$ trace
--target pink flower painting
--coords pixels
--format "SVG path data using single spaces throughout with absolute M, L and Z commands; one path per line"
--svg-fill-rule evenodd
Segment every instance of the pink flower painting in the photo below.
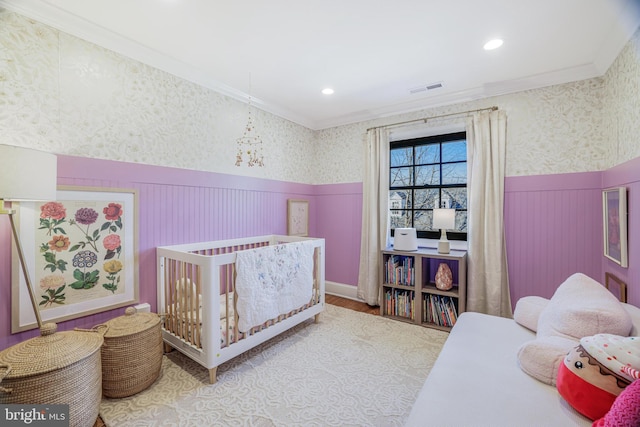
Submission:
M 64 304 L 70 304 L 101 296 L 114 295 L 121 291 L 126 264 L 118 258 L 123 256 L 124 225 L 123 220 L 123 204 L 113 201 L 98 202 L 64 201 L 51 201 L 41 204 L 38 220 L 37 244 L 41 258 L 40 268 L 49 274 L 40 277 L 40 308 L 43 310 Z M 101 263 L 104 268 L 98 268 Z M 86 295 L 89 291 L 91 296 Z

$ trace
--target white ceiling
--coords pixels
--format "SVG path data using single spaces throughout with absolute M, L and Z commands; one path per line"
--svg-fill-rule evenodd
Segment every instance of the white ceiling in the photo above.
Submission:
M 255 106 L 312 129 L 319 129 L 443 105 L 603 75 L 640 23 L 638 0 L 228 0 L 0 0 L 0 5 L 64 31 L 241 100 L 251 93 Z M 495 51 L 483 51 L 482 44 L 494 37 L 504 38 L 504 45 Z M 410 90 L 438 82 L 442 82 L 443 88 L 410 94 Z M 329 85 L 336 91 L 332 96 L 322 95 L 321 90 Z

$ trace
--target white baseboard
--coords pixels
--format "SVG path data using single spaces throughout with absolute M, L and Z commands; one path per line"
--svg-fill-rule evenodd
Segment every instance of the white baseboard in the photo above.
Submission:
M 325 281 L 325 293 L 357 301 L 365 302 L 357 297 L 357 288 L 358 287 L 335 282 Z
M 150 304 L 146 303 L 142 303 L 135 306 L 133 307 L 135 308 L 137 313 L 144 312 L 150 312 Z

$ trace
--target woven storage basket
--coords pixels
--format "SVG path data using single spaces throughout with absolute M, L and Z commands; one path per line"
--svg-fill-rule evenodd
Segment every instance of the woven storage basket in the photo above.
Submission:
M 53 323 L 45 323 L 41 329 L 41 336 L 24 341 L 0 352 L 0 404 L 69 404 L 69 425 L 81 427 L 93 426 L 98 416 L 102 396 L 101 381 L 101 356 L 100 349 L 103 342 L 102 334 L 95 331 L 74 331 L 56 332 L 57 326 Z
M 158 378 L 162 364 L 163 346 L 160 322 L 160 317 L 153 313 L 137 313 L 134 307 L 128 307 L 124 315 L 106 322 L 108 330 L 104 336 L 104 343 L 101 351 L 102 359 L 103 393 L 105 397 L 117 398 L 130 396 L 146 389 Z

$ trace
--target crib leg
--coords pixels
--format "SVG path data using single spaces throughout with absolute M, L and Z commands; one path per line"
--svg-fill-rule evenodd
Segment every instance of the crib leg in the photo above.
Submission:
M 217 374 L 216 376 L 217 371 L 217 367 L 216 367 L 209 369 L 209 376 L 210 384 L 215 384 L 217 381 Z
M 314 323 L 319 323 L 320 319 L 320 314 L 316 314 L 314 317 Z
M 169 343 L 163 342 L 164 352 L 165 353 L 171 353 L 169 352 L 173 351 L 173 347 L 168 344 Z

